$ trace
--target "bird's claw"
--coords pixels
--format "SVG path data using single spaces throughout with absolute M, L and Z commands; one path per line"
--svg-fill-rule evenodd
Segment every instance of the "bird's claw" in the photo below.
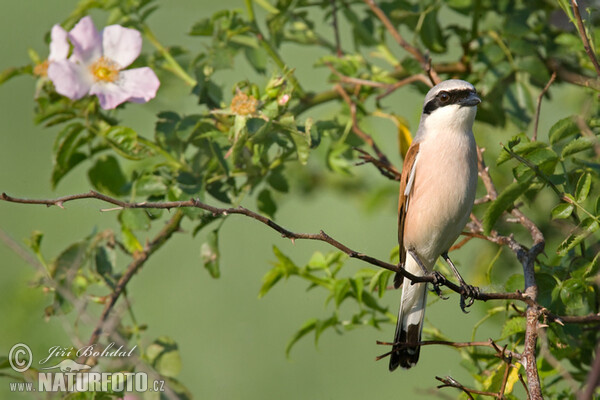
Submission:
M 461 282 L 462 292 L 460 298 L 460 307 L 463 313 L 468 313 L 467 308 L 473 305 L 476 298 L 480 293 L 480 291 L 478 287 L 466 284 L 465 282 Z
M 435 292 L 437 296 L 446 301 L 449 297 L 445 296 L 443 296 L 441 291 L 440 286 L 446 283 L 446 278 L 440 272 L 436 271 L 431 271 L 431 275 L 433 278 L 432 287 L 432 291 Z

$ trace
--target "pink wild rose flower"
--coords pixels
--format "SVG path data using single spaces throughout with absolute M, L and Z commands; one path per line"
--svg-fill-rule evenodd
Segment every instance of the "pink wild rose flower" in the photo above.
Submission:
M 48 68 L 48 76 L 53 83 L 58 93 L 74 100 L 78 100 L 88 94 L 97 96 L 103 109 L 112 109 L 126 101 L 144 103 L 155 97 L 160 83 L 154 72 L 148 67 L 125 70 L 140 54 L 142 45 L 142 35 L 136 30 L 114 25 L 105 27 L 102 32 L 98 32 L 90 16 L 81 19 L 66 36 L 58 34 L 61 27 L 54 26 L 50 50 L 63 56 L 50 61 Z M 66 37 L 73 46 L 72 54 L 67 60 L 64 48 L 69 49 Z

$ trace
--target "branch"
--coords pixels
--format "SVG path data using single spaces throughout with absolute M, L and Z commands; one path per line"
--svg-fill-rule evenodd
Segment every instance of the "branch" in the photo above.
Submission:
M 400 177 L 401 174 L 390 162 L 385 155 L 379 148 L 371 136 L 362 130 L 358 125 L 356 113 L 356 105 L 350 98 L 344 89 L 338 84 L 334 87 L 350 108 L 351 115 L 353 132 L 358 136 L 373 149 L 382 165 L 391 173 Z
M 332 8 L 332 25 L 334 33 L 336 52 L 336 54 L 338 58 L 343 56 L 343 53 L 341 49 L 340 35 L 339 34 L 337 14 L 337 6 L 336 1 L 338 0 L 330 0 Z
M 600 342 L 596 348 L 595 357 L 588 375 L 585 385 L 585 390 L 581 392 L 580 391 L 579 400 L 593 400 L 593 398 L 596 387 L 600 386 Z
M 348 255 L 349 257 L 358 259 L 375 266 L 399 273 L 414 283 L 433 283 L 437 279 L 433 276 L 417 276 L 396 265 L 392 264 L 353 250 L 321 231 L 317 234 L 303 233 L 295 233 L 285 228 L 268 218 L 242 207 L 228 208 L 219 208 L 203 203 L 196 199 L 184 201 L 160 202 L 125 202 L 94 191 L 51 199 L 33 199 L 15 198 L 4 193 L 0 194 L 0 199 L 8 202 L 24 204 L 36 204 L 50 206 L 54 205 L 63 208 L 66 202 L 84 199 L 97 199 L 114 205 L 120 208 L 145 208 L 150 209 L 195 208 L 202 209 L 216 215 L 226 216 L 232 214 L 244 215 L 262 223 L 281 234 L 281 236 L 293 240 L 300 239 L 321 241 L 327 243 Z M 484 301 L 493 300 L 514 300 L 521 301 L 531 306 L 543 308 L 521 291 L 511 292 L 488 293 L 482 292 L 475 295 L 475 299 Z M 465 289 L 447 280 L 442 284 L 454 292 L 462 295 Z
M 593 50 L 591 46 L 588 38 L 586 32 L 579 9 L 579 7 L 576 0 L 571 0 L 572 7 L 573 11 L 577 24 L 578 31 L 582 40 L 583 45 L 586 52 L 595 69 L 597 74 L 600 76 L 600 65 Z
M 128 266 L 126 270 L 117 283 L 114 290 L 111 294 L 103 310 L 100 318 L 88 342 L 89 346 L 95 344 L 98 340 L 110 313 L 119 298 L 124 291 L 131 278 L 138 272 L 152 254 L 157 250 L 179 229 L 180 223 L 183 217 L 183 213 L 178 211 L 167 223 L 161 230 L 145 247 L 143 251 L 134 255 L 134 260 Z
M 496 355 L 506 361 L 510 358 L 514 358 L 519 360 L 522 358 L 522 354 L 507 350 L 504 348 L 500 348 L 491 338 L 487 341 L 457 342 L 455 342 L 436 340 L 420 341 L 416 343 L 410 343 L 406 342 L 398 343 L 379 341 L 375 341 L 379 345 L 394 346 L 396 349 L 410 347 L 432 345 L 442 345 L 456 348 L 475 347 L 488 347 L 497 351 Z M 391 351 L 380 356 L 376 357 L 376 362 L 390 355 L 393 352 Z
M 383 24 L 398 44 L 409 53 L 419 62 L 430 77 L 433 84 L 435 85 L 441 82 L 441 79 L 435 70 L 431 66 L 429 58 L 424 55 L 419 49 L 409 44 L 400 34 L 385 14 L 377 5 L 374 0 L 363 0 L 369 6 L 372 11 Z
M 555 70 L 551 76 L 548 82 L 539 95 L 537 101 L 537 105 L 535 117 L 534 130 L 532 138 L 532 141 L 536 141 L 537 139 L 539 120 L 541 108 L 542 101 L 544 96 L 547 92 L 552 83 L 555 81 L 557 75 Z
M 449 376 L 443 378 L 436 376 L 435 378 L 444 384 L 437 386 L 437 388 L 452 387 L 459 389 L 465 393 L 470 398 L 468 399 L 474 400 L 472 394 L 476 394 L 480 395 L 493 397 L 498 398 L 498 393 L 477 390 L 471 388 L 467 388 L 461 384 L 453 378 Z M 506 399 L 503 395 L 500 399 Z

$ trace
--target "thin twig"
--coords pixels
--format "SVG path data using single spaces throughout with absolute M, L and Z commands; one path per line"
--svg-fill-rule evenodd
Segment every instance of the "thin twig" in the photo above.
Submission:
M 379 82 L 363 79 L 351 77 L 344 75 L 335 69 L 333 65 L 329 62 L 325 62 L 325 64 L 342 82 L 356 85 L 373 87 L 378 88 L 386 88 L 390 86 L 390 84 L 382 82 Z
M 338 25 L 337 12 L 337 6 L 336 1 L 338 0 L 330 0 L 332 8 L 332 25 L 334 33 L 336 52 L 337 57 L 339 58 L 343 56 L 343 53 L 341 49 L 341 45 Z
M 551 352 L 549 348 L 548 338 L 546 334 L 545 329 L 540 329 L 538 332 L 540 339 L 540 353 L 541 357 L 557 371 L 561 375 L 563 379 L 570 387 L 573 393 L 578 392 L 578 386 L 577 382 L 574 378 L 569 372 Z
M 183 213 L 179 210 L 167 223 L 161 230 L 145 247 L 143 251 L 135 254 L 134 259 L 128 266 L 124 273 L 119 280 L 105 305 L 99 320 L 87 344 L 92 345 L 96 343 L 104 328 L 106 322 L 112 309 L 123 292 L 131 279 L 141 268 L 152 254 L 156 251 L 179 229 L 180 223 L 183 217 Z
M 338 85 L 335 85 L 335 89 L 337 90 L 340 95 L 348 105 L 350 109 L 352 122 L 352 126 L 353 132 L 372 148 L 375 153 L 380 161 L 387 166 L 386 169 L 395 174 L 402 175 L 390 162 L 383 152 L 379 148 L 371 136 L 362 130 L 358 125 L 357 117 L 356 112 L 356 105 L 351 99 L 342 86 Z
M 534 130 L 532 138 L 532 141 L 536 141 L 537 139 L 539 120 L 541 108 L 542 101 L 544 96 L 547 92 L 552 84 L 555 80 L 557 75 L 556 71 L 554 71 L 551 76 L 549 80 L 539 95 L 537 101 L 537 105 L 535 117 Z
M 363 0 L 369 6 L 372 11 L 383 24 L 398 44 L 409 53 L 421 64 L 423 68 L 429 75 L 433 84 L 435 85 L 441 82 L 441 79 L 433 67 L 429 66 L 428 69 L 429 58 L 427 57 L 417 48 L 408 43 L 400 34 L 383 11 L 379 7 L 374 0 Z
M 473 394 L 494 397 L 498 397 L 497 393 L 485 391 L 475 390 L 477 389 L 468 388 L 461 384 L 453 378 L 449 376 L 443 378 L 436 376 L 435 378 L 439 381 L 443 383 L 443 385 L 438 385 L 437 388 L 451 387 L 459 389 L 465 393 L 470 399 L 474 400 Z M 501 398 L 504 399 L 504 397 Z
M 511 362 L 507 362 L 505 366 L 505 370 L 499 393 L 497 394 L 497 398 L 500 399 L 504 398 L 504 395 L 506 388 L 510 371 L 512 367 L 510 363 Z
M 585 118 L 580 115 L 576 115 L 573 119 L 580 130 L 583 136 L 587 137 L 592 141 L 594 149 L 596 156 L 600 157 L 600 140 L 594 133 L 590 128 L 586 122 Z
M 423 74 L 418 74 L 416 75 L 412 75 L 400 80 L 392 85 L 388 85 L 388 89 L 383 93 L 377 96 L 376 99 L 378 101 L 392 93 L 396 90 L 402 87 L 411 83 L 419 81 L 431 87 L 433 87 L 429 79 Z
M 402 175 L 397 171 L 390 169 L 390 165 L 383 162 L 379 159 L 373 156 L 366 151 L 362 149 L 356 147 L 353 149 L 362 154 L 359 157 L 362 161 L 355 165 L 361 165 L 369 163 L 373 164 L 380 172 L 384 176 L 389 179 L 396 181 L 400 181 Z
M 518 376 L 519 380 L 523 386 L 526 392 L 527 396 L 527 400 L 531 400 L 531 395 L 530 397 L 529 389 L 521 373 L 519 373 Z
M 600 64 L 599 64 L 593 49 L 590 43 L 586 33 L 585 26 L 584 26 L 577 1 L 578 0 L 571 0 L 572 7 L 577 26 L 584 48 L 598 75 L 600 76 Z
M 504 349 L 499 348 L 495 342 L 491 339 L 487 341 L 457 342 L 455 342 L 436 340 L 420 341 L 416 343 L 410 343 L 406 342 L 398 343 L 380 341 L 376 341 L 377 345 L 395 346 L 394 352 L 395 351 L 400 348 L 433 345 L 442 345 L 456 348 L 475 347 L 486 347 L 494 349 L 497 353 L 497 356 L 505 360 L 508 358 L 522 359 L 522 355 L 519 353 Z M 376 357 L 376 362 L 390 355 L 393 352 L 391 351 Z
M 596 348 L 595 357 L 586 380 L 585 385 L 585 389 L 580 393 L 579 400 L 592 400 L 594 395 L 595 390 L 600 384 L 600 344 L 599 342 Z

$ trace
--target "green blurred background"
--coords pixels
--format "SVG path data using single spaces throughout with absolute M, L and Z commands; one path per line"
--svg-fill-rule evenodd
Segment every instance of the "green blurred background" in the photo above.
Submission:
M 137 322 L 149 325 L 143 337 L 146 345 L 160 335 L 168 335 L 178 343 L 184 368 L 178 377 L 198 399 L 242 399 L 436 398 L 434 376 L 449 376 L 471 382 L 455 350 L 439 347 L 424 347 L 418 368 L 389 374 L 386 361 L 375 362 L 374 357 L 389 350 L 375 344 L 376 340 L 391 341 L 394 327 L 388 324 L 380 331 L 367 327 L 340 335 L 327 331 L 315 349 L 312 335 L 300 341 L 286 359 L 284 349 L 291 336 L 308 318 L 328 316 L 322 292 L 306 292 L 304 284 L 292 281 L 279 285 L 262 300 L 257 298 L 262 276 L 269 270 L 273 243 L 303 266 L 314 250 L 331 251 L 326 245 L 299 241 L 293 245 L 256 221 L 236 216 L 229 218 L 221 231 L 220 241 L 222 278 L 214 281 L 201 266 L 200 251 L 203 235 L 191 239 L 189 224 L 153 257 L 128 286 Z M 91 164 L 87 162 L 66 177 L 55 191 L 50 188 L 51 152 L 57 129 L 45 129 L 32 123 L 35 79 L 21 76 L 0 87 L 0 191 L 21 197 L 47 198 L 90 190 L 85 172 Z M 323 189 L 304 196 L 292 181 L 292 195 L 281 201 L 276 221 L 295 231 L 316 232 L 321 229 L 352 248 L 386 260 L 396 241 L 396 187 L 368 167 L 357 167 L 355 172 L 381 180 L 381 192 L 387 196 L 369 211 L 358 200 Z M 1 276 L 0 283 L 0 355 L 7 355 L 13 343 L 26 342 L 33 350 L 35 361 L 43 357 L 51 346 L 70 346 L 73 331 L 85 342 L 92 327 L 81 322 L 73 329 L 73 317 L 44 319 L 44 308 L 51 303 L 51 297 L 30 286 L 36 271 L 4 244 L 0 243 Z M 98 212 L 104 205 L 91 201 L 70 202 L 65 209 L 0 203 L 0 227 L 22 246 L 34 229 L 45 232 L 42 249 L 48 260 L 56 256 L 64 247 L 95 230 L 118 229 L 114 214 Z M 1 0 L 0 33 L 3 42 L 0 69 L 29 63 L 27 48 L 34 48 L 43 58 L 48 54 L 43 35 L 70 14 L 77 0 L 50 0 L 31 2 Z M 160 40 L 167 45 L 178 44 L 197 49 L 203 42 L 185 35 L 194 22 L 220 9 L 243 8 L 242 0 L 200 1 L 159 1 L 160 10 L 148 20 Z M 156 113 L 171 108 L 183 114 L 194 112 L 196 105 L 184 86 L 176 82 L 146 106 L 128 105 L 123 122 L 149 137 Z M 460 311 L 456 294 L 447 301 L 438 301 L 428 309 L 427 317 L 451 339 L 461 341 L 471 340 L 472 326 L 483 316 L 481 304 L 476 304 L 469 315 Z M 323 90 L 329 71 L 312 67 L 318 56 L 297 45 L 283 49 L 282 56 L 295 70 L 300 81 L 310 90 Z M 469 281 L 481 284 L 481 276 L 488 264 L 496 250 L 474 241 L 453 255 Z M 413 131 L 417 127 L 423 96 L 411 88 L 404 88 L 384 102 L 394 112 L 407 118 Z M 551 122 L 575 112 L 579 103 L 557 86 L 554 96 L 567 102 L 544 104 L 540 132 L 549 129 L 543 115 L 552 115 Z M 387 121 L 369 121 L 368 128 L 397 165 L 399 161 L 393 126 Z M 488 164 L 493 164 L 498 142 L 506 142 L 516 131 L 497 132 L 476 124 L 476 140 L 490 144 Z M 223 73 L 223 82 L 260 78 L 239 58 L 234 70 Z M 473 339 L 482 340 L 499 334 L 500 328 L 486 324 Z M 0 380 L 0 398 L 32 398 L 28 395 L 10 394 L 6 377 Z M 383 301 L 396 314 L 400 293 L 388 292 Z M 325 105 L 310 114 L 317 119 L 334 111 Z M 355 260 L 346 264 L 351 273 L 366 266 Z M 313 155 L 308 168 L 323 168 L 323 163 Z M 89 311 L 96 316 L 101 306 L 89 304 Z M 254 200 L 249 198 L 242 205 L 255 210 Z M 103 24 L 105 15 L 93 15 L 98 26 Z M 351 41 L 342 28 L 342 39 L 348 47 Z M 446 388 L 447 399 L 458 394 Z M 499 275 L 509 275 L 498 265 Z

